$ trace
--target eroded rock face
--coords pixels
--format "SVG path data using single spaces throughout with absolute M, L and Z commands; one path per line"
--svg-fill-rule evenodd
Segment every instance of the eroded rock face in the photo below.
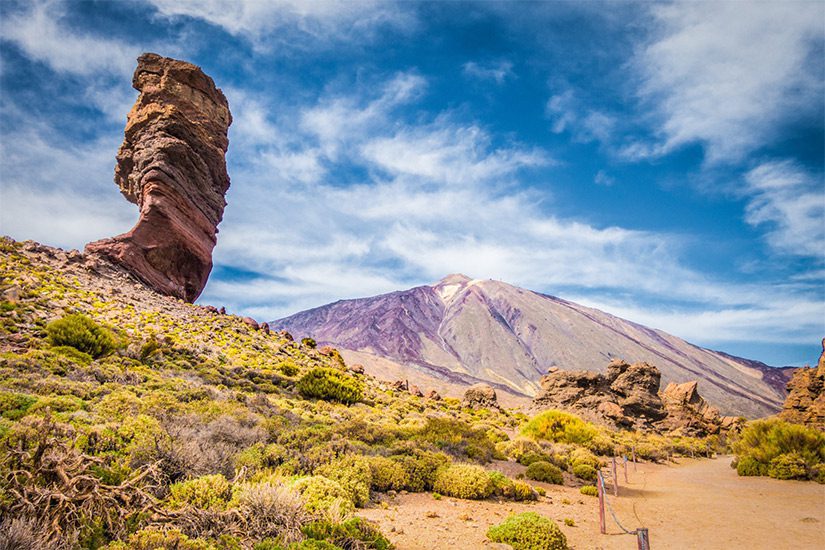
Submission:
M 226 203 L 224 197 L 230 184 L 224 157 L 228 146 L 227 132 L 232 120 L 226 98 L 199 66 L 149 53 L 139 57 L 132 85 L 141 93 L 128 116 L 124 141 L 118 153 L 114 179 L 124 196 L 140 207 L 140 216 L 136 225 L 127 233 L 88 244 L 85 252 L 100 255 L 123 266 L 155 290 L 191 302 L 199 296 L 212 269 L 212 251 L 216 243 L 217 226 L 221 220 Z
M 787 386 L 789 392 L 780 415 L 782 419 L 792 422 L 810 425 L 825 430 L 825 338 L 822 342 L 823 350 L 819 359 L 817 367 L 797 368 Z
M 717 409 L 711 406 L 699 395 L 697 380 L 680 384 L 670 383 L 661 394 L 662 400 L 668 413 L 667 417 L 660 427 L 674 434 L 698 437 L 718 433 L 734 421 L 733 419 L 723 420 Z
M 476 409 L 481 408 L 499 408 L 496 391 L 490 385 L 482 383 L 478 383 L 471 386 L 466 390 L 463 398 L 462 405 L 468 407 Z

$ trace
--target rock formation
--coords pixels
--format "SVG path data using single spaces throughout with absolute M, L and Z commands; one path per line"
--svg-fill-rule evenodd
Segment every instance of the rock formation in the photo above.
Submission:
M 808 367 L 796 369 L 787 385 L 789 393 L 779 416 L 783 419 L 791 422 L 807 424 L 825 430 L 825 338 L 822 342 L 823 349 L 819 359 L 817 367 Z
M 496 392 L 489 384 L 479 383 L 471 386 L 466 390 L 462 402 L 462 406 L 469 407 L 474 409 L 483 408 L 499 408 Z
M 212 251 L 216 243 L 217 226 L 221 220 L 226 203 L 224 197 L 230 184 L 224 157 L 228 146 L 227 130 L 232 121 L 226 98 L 210 78 L 198 67 L 189 63 L 149 53 L 139 56 L 132 86 L 141 93 L 128 116 L 124 141 L 117 155 L 115 181 L 126 198 L 140 207 L 138 223 L 128 233 L 88 244 L 85 252 L 100 255 L 122 266 L 158 292 L 193 302 L 202 291 L 212 268 Z
M 608 367 L 606 375 L 587 371 L 568 371 L 553 369 L 539 381 L 542 389 L 533 402 L 533 408 L 539 410 L 555 408 L 571 411 L 591 420 L 599 421 L 618 427 L 638 429 L 650 429 L 653 423 L 662 419 L 667 415 L 658 393 L 661 375 L 656 367 L 643 363 L 629 364 L 620 360 L 614 360 Z
M 702 436 L 736 428 L 738 423 L 735 417 L 720 417 L 718 410 L 711 406 L 698 394 L 698 382 L 670 383 L 663 392 L 659 393 L 661 375 L 656 367 L 642 362 L 631 365 L 621 360 L 614 360 L 608 366 L 605 374 L 582 371 L 564 371 L 554 367 L 541 380 L 542 391 L 533 401 L 533 410 L 558 409 L 570 411 L 586 419 L 619 428 L 647 430 L 692 436 Z

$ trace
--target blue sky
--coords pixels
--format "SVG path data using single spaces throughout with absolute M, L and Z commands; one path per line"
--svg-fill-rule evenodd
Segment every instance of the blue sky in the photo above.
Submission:
M 234 117 L 227 160 L 232 182 L 214 256 L 215 268 L 201 300 L 265 321 L 342 298 L 371 295 L 433 282 L 452 272 L 496 279 L 587 304 L 682 337 L 694 343 L 778 365 L 815 362 L 825 324 L 825 4 L 814 2 L 601 3 L 597 2 L 342 2 L 175 0 L 67 2 L 0 2 L 0 231 L 15 238 L 80 249 L 87 242 L 129 230 L 138 210 L 121 197 L 111 177 L 126 115 L 137 94 L 130 85 L 137 55 L 149 50 L 199 64 L 226 93 Z

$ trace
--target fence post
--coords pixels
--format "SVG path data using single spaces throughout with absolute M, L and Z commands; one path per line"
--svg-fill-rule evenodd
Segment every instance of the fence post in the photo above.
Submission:
M 637 538 L 637 550 L 650 550 L 650 546 L 647 528 L 639 528 L 636 530 Z
M 629 484 L 628 478 L 628 474 L 627 465 L 628 460 L 626 454 L 625 456 L 624 454 L 623 459 L 624 477 L 626 484 Z
M 618 496 L 618 492 L 617 469 L 616 458 L 614 455 L 612 458 L 612 472 L 613 486 L 613 490 L 614 496 Z
M 597 489 L 599 505 L 599 516 L 600 534 L 606 534 L 605 520 L 604 491 L 604 486 L 603 477 L 601 471 L 597 471 Z
M 632 458 L 634 466 L 634 472 L 637 471 L 637 463 L 635 449 L 635 444 L 632 448 Z

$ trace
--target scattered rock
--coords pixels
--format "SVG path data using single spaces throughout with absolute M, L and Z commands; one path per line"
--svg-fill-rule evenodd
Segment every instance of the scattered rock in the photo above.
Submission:
M 426 394 L 426 398 L 432 400 L 436 401 L 440 401 L 442 398 L 440 394 L 435 390 L 431 390 Z
M 290 333 L 285 330 L 281 330 L 278 334 L 280 337 L 286 340 L 291 342 L 295 340 L 293 337 Z
M 219 308 L 218 313 L 222 315 L 226 315 L 226 310 L 223 306 Z
M 244 317 L 242 320 L 245 324 L 254 329 L 257 330 L 259 329 L 259 324 L 253 318 L 249 317 Z
M 796 370 L 787 384 L 788 394 L 782 410 L 779 415 L 783 420 L 810 425 L 825 431 L 825 338 L 822 342 L 822 350 L 817 367 L 804 367 Z
M 212 268 L 212 251 L 216 243 L 217 227 L 222 218 L 229 181 L 224 159 L 228 144 L 227 130 L 232 120 L 225 96 L 198 66 L 149 53 L 139 56 L 132 86 L 141 93 L 127 118 L 124 141 L 118 153 L 115 180 L 126 198 L 140 207 L 140 218 L 128 233 L 87 244 L 87 254 L 96 254 L 124 267 L 156 291 L 191 302 L 202 292 Z
M 218 314 L 219 313 L 218 309 L 214 306 L 210 305 L 205 305 L 207 306 L 203 306 L 204 310 L 206 310 L 206 311 L 214 314 Z
M 418 397 L 423 397 L 423 394 L 417 385 L 411 385 L 408 390 L 411 395 Z
M 392 382 L 390 386 L 393 390 L 398 391 L 408 391 L 408 382 L 405 380 L 397 380 L 393 382 Z
M 3 300 L 7 302 L 16 303 L 20 300 L 22 293 L 21 287 L 15 285 L 8 288 L 3 291 L 2 296 Z
M 432 511 L 429 511 L 425 512 L 425 517 L 428 518 L 438 518 L 440 517 L 436 512 Z
M 329 357 L 334 356 L 337 350 L 334 347 L 326 345 L 318 349 L 319 354 Z
M 260 324 L 260 328 L 266 335 L 270 334 L 270 327 L 268 323 L 266 322 L 264 322 Z
M 490 385 L 483 383 L 479 383 L 471 386 L 465 391 L 462 403 L 462 406 L 468 407 L 476 409 L 481 408 L 499 408 L 496 392 Z
M 363 365 L 359 364 L 354 364 L 349 367 L 349 370 L 354 373 L 359 374 L 364 374 L 365 370 Z

